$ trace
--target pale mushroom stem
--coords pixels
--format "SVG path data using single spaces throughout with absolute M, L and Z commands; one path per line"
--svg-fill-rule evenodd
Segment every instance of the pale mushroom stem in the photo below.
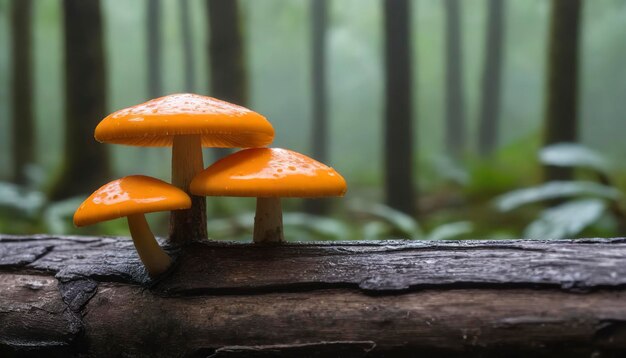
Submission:
M 253 238 L 253 243 L 279 243 L 284 242 L 283 230 L 282 211 L 280 198 L 276 197 L 271 197 L 265 198 L 259 197 L 257 199 Z
M 192 201 L 191 209 L 171 211 L 170 222 L 169 238 L 173 243 L 182 244 L 190 242 L 194 240 L 207 240 L 206 219 L 206 204 L 205 197 L 193 196 L 189 191 L 189 185 L 196 174 L 203 170 L 203 162 L 201 140 L 201 135 L 178 135 L 173 137 L 172 158 L 172 184 L 189 194 Z
M 138 254 L 146 269 L 151 277 L 156 277 L 167 270 L 171 263 L 171 259 L 159 245 L 149 227 L 143 214 L 135 214 L 127 217 L 129 229 Z

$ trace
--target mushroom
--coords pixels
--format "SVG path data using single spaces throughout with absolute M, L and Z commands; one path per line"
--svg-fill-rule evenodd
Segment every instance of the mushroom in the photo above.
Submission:
M 308 198 L 334 196 L 343 196 L 347 189 L 345 179 L 333 169 L 302 154 L 290 150 L 275 148 L 253 148 L 239 151 L 219 160 L 197 175 L 192 181 L 190 187 L 191 192 L 196 195 L 252 197 L 257 197 L 253 239 L 254 243 L 284 242 L 282 219 L 281 197 L 293 197 Z
M 114 112 L 99 123 L 95 130 L 95 139 L 101 142 L 140 146 L 172 146 L 172 184 L 189 194 L 188 186 L 194 176 L 203 169 L 202 147 L 234 147 L 241 148 L 265 146 L 273 142 L 274 130 L 270 123 L 261 115 L 248 109 L 213 98 L 192 94 L 173 94 Z M 179 243 L 185 243 L 195 239 L 207 239 L 205 197 L 192 197 L 192 209 L 172 212 L 170 220 L 170 240 Z
M 158 179 L 139 175 L 134 175 L 121 178 L 106 184 L 89 196 L 79 207 L 75 212 L 73 220 L 75 225 L 79 227 L 126 216 L 129 228 L 136 249 L 139 256 L 150 276 L 154 277 L 166 271 L 172 260 L 158 244 L 148 225 L 144 215 L 145 213 L 162 211 L 187 209 L 191 207 L 191 199 L 186 193 L 176 187 Z

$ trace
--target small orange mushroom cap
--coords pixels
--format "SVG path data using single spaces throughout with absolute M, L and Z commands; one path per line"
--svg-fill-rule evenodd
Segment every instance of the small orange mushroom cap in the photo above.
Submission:
M 101 187 L 85 200 L 75 212 L 73 220 L 75 226 L 83 226 L 135 214 L 142 214 L 152 212 L 186 209 L 191 207 L 191 199 L 186 193 L 176 187 L 158 179 L 140 175 L 134 175 L 115 180 Z
M 173 136 L 180 135 L 201 135 L 202 145 L 206 147 L 236 147 L 241 148 L 265 146 L 271 143 L 274 137 L 274 129 L 267 119 L 261 115 L 246 108 L 213 98 L 194 94 L 173 94 L 151 100 L 147 102 L 114 112 L 101 121 L 95 129 L 95 139 L 100 142 L 141 146 L 171 146 Z
M 190 185 L 190 191 L 196 195 L 221 196 L 259 197 L 312 197 L 343 196 L 347 189 L 345 179 L 333 169 L 300 153 L 284 149 L 274 148 L 253 148 L 239 151 L 221 159 L 194 177 Z

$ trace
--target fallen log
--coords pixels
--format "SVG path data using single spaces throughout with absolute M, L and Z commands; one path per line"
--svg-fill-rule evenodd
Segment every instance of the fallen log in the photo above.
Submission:
M 183 248 L 169 248 L 177 263 L 157 281 L 148 279 L 129 239 L 104 237 L 0 236 L 0 356 L 210 356 L 214 357 L 287 356 L 299 357 L 314 356 L 370 357 L 383 356 L 549 356 L 560 355 L 593 357 L 620 356 L 626 351 L 626 239 L 604 239 L 567 241 L 498 241 L 430 242 L 406 241 L 304 243 L 270 246 L 215 242 L 195 243 Z

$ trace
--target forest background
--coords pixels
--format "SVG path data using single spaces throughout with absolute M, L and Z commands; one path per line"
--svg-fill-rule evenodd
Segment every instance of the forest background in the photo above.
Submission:
M 93 190 L 113 178 L 133 174 L 145 174 L 169 180 L 169 150 L 82 143 L 84 135 L 91 141 L 95 125 L 108 113 L 168 93 L 191 92 L 218 97 L 246 106 L 266 116 L 277 130 L 273 146 L 297 150 L 333 166 L 349 181 L 347 197 L 303 204 L 302 200 L 285 200 L 288 240 L 412 238 L 420 239 L 549 238 L 626 235 L 622 206 L 626 143 L 626 6 L 624 0 L 293 0 L 235 1 L 213 0 L 147 0 L 122 2 L 114 0 L 0 0 L 0 232 L 25 234 L 38 232 L 125 235 L 124 224 L 118 221 L 80 230 L 71 225 L 72 210 Z M 249 238 L 254 201 L 240 198 L 209 199 L 209 236 L 218 239 Z M 154 214 L 150 219 L 157 234 L 166 233 L 166 216 Z M 224 152 L 206 150 L 205 166 Z M 578 145 L 547 147 L 564 141 Z

